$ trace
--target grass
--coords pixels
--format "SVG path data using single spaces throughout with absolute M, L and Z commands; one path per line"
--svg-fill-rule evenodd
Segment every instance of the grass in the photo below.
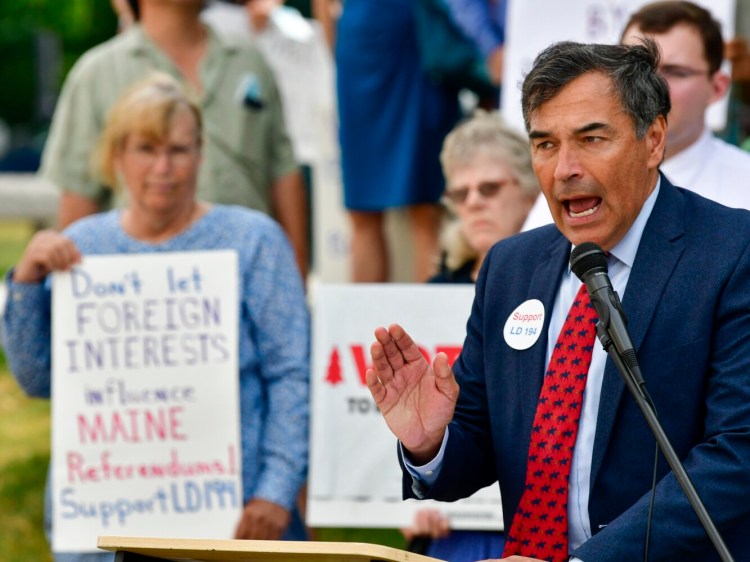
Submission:
M 7 270 L 18 261 L 23 249 L 30 238 L 34 231 L 33 223 L 26 221 L 0 221 L 0 273 L 4 276 Z
M 27 398 L 7 370 L 4 356 L 0 351 L 0 557 L 4 562 L 51 561 L 48 545 L 43 533 L 43 495 L 50 449 L 49 422 L 49 401 Z M 329 528 L 315 530 L 316 541 L 365 542 L 401 548 L 406 544 L 399 531 L 386 529 L 356 529 Z M 20 221 L 0 222 L 0 274 L 4 274 L 19 258 L 33 231 L 32 224 Z
M 404 549 L 406 545 L 406 541 L 399 531 L 390 529 L 368 529 L 346 528 L 323 528 L 314 530 L 315 536 L 315 540 L 321 541 L 370 543 L 388 546 L 396 548 Z
M 43 494 L 49 455 L 49 403 L 44 400 L 33 400 L 26 397 L 7 371 L 3 370 L 0 374 L 0 549 L 6 562 L 24 562 L 30 560 L 46 561 L 51 560 L 43 531 Z

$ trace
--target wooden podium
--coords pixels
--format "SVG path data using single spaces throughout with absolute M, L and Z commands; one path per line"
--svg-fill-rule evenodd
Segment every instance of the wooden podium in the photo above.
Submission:
M 101 549 L 116 552 L 116 562 L 148 562 L 164 560 L 185 561 L 302 562 L 444 562 L 437 559 L 385 546 L 363 543 L 296 541 L 222 540 L 151 538 L 108 536 L 99 536 L 97 546 Z

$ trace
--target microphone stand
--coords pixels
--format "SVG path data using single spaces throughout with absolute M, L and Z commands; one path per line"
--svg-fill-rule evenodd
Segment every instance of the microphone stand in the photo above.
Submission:
M 696 514 L 723 562 L 733 562 L 734 560 L 705 507 L 690 478 L 672 446 L 658 419 L 652 402 L 646 391 L 644 382 L 637 361 L 634 350 L 628 350 L 621 356 L 609 334 L 609 314 L 604 314 L 605 318 L 600 317 L 597 327 L 597 335 L 606 351 L 617 367 L 628 389 L 635 400 L 656 439 L 657 443 Z

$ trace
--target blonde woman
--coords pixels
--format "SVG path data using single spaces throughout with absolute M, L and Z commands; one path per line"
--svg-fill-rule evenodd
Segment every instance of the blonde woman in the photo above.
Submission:
M 106 184 L 127 191 L 129 203 L 126 207 L 80 219 L 63 232 L 43 231 L 33 237 L 16 267 L 8 274 L 10 301 L 3 318 L 5 347 L 11 371 L 27 395 L 50 397 L 50 291 L 45 279 L 51 272 L 70 269 L 85 255 L 147 253 L 199 250 L 232 249 L 238 253 L 240 272 L 239 378 L 244 508 L 234 531 L 237 539 L 305 539 L 304 529 L 293 505 L 306 476 L 308 444 L 308 366 L 309 322 L 302 283 L 290 244 L 279 226 L 264 214 L 235 206 L 211 205 L 195 198 L 202 153 L 202 123 L 200 111 L 172 77 L 159 73 L 128 90 L 113 107 L 106 122 L 100 146 L 102 177 Z M 65 553 L 54 553 L 56 562 L 106 561 L 115 558 L 112 553 Z
M 475 281 L 485 255 L 494 244 L 504 238 L 518 233 L 540 189 L 532 168 L 528 140 L 505 124 L 499 113 L 479 111 L 471 118 L 461 123 L 446 137 L 440 157 L 446 181 L 446 188 L 443 198 L 452 216 L 442 234 L 443 257 L 438 274 L 429 282 L 446 283 L 471 283 Z

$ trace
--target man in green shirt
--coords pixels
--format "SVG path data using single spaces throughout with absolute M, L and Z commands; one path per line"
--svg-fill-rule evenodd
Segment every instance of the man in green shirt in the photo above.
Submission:
M 164 71 L 180 79 L 195 95 L 203 112 L 204 124 L 203 162 L 198 183 L 198 198 L 212 202 L 243 205 L 270 214 L 281 224 L 293 245 L 301 272 L 305 275 L 307 266 L 307 221 L 305 188 L 295 160 L 284 122 L 280 98 L 271 72 L 260 53 L 249 43 L 237 38 L 220 37 L 199 21 L 202 0 L 139 0 L 140 20 L 116 37 L 88 51 L 77 61 L 67 78 L 56 109 L 42 161 L 41 174 L 62 190 L 58 221 L 61 228 L 80 218 L 111 206 L 121 194 L 112 194 L 99 184 L 91 167 L 92 156 L 108 110 L 125 89 L 152 71 Z

